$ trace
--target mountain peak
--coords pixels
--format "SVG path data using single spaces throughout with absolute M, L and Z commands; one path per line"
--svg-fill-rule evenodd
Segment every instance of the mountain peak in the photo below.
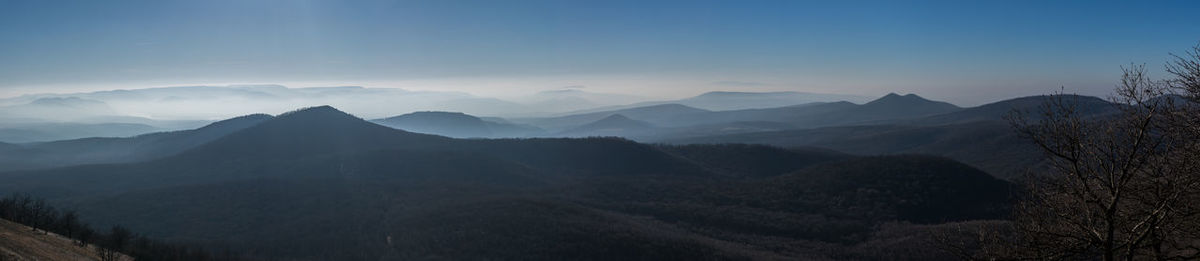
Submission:
M 442 142 L 440 138 L 431 135 L 417 134 L 394 129 L 369 122 L 329 106 L 316 106 L 285 113 L 233 133 L 184 154 L 203 154 L 202 159 L 218 155 L 295 155 L 309 153 L 325 153 L 337 151 L 397 147 L 401 144 L 408 146 L 419 146 L 433 142 Z
M 288 112 L 276 116 L 280 118 L 289 117 L 294 117 L 317 116 L 319 115 L 324 116 L 342 116 L 355 117 L 347 113 L 341 111 L 331 106 L 327 105 L 323 105 L 311 107 L 303 108 Z
M 461 138 L 490 137 L 492 133 L 486 123 L 480 118 L 460 112 L 430 111 L 420 111 L 382 119 L 374 120 L 375 123 L 394 128 L 412 132 L 441 135 Z
M 926 99 L 915 94 L 911 94 L 900 95 L 896 93 L 890 93 L 866 104 L 897 104 L 920 103 L 931 103 L 935 101 L 933 101 Z
M 868 112 L 876 117 L 889 118 L 915 117 L 932 115 L 946 113 L 961 110 L 958 106 L 945 102 L 928 100 L 915 94 L 900 95 L 895 93 L 889 93 L 889 94 L 875 100 L 862 105 L 857 110 L 861 112 Z
M 342 126 L 365 125 L 374 125 L 362 119 L 327 105 L 304 108 L 281 114 L 267 121 L 267 123 L 289 125 L 295 127 L 300 127 L 302 126 L 316 128 L 328 127 L 338 125 Z
M 610 121 L 630 121 L 633 120 L 621 114 L 613 114 L 597 122 Z

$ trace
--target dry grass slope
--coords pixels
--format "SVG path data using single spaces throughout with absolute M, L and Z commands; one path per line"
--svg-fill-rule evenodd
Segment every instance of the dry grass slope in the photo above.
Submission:
M 94 246 L 80 247 L 70 239 L 52 233 L 44 234 L 40 231 L 33 231 L 27 226 L 0 219 L 0 261 L 35 260 L 45 261 L 66 260 L 101 260 L 95 250 Z M 120 260 L 133 260 L 128 257 L 124 257 Z

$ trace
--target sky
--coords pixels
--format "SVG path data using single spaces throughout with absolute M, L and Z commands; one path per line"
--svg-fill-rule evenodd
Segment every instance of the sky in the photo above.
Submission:
M 797 91 L 869 95 L 911 93 L 968 106 L 1012 97 L 1045 94 L 1064 88 L 1069 92 L 1105 96 L 1117 82 L 1122 65 L 1147 63 L 1153 76 L 1163 77 L 1162 65 L 1172 52 L 1180 52 L 1200 42 L 1200 1 L 685 1 L 521 1 L 303 1 L 212 0 L 208 1 L 46 1 L 0 0 L 0 98 L 24 94 L 206 84 L 271 83 L 296 87 L 341 85 L 450 91 L 501 96 L 571 87 L 592 91 L 675 98 L 716 90 L 743 91 Z

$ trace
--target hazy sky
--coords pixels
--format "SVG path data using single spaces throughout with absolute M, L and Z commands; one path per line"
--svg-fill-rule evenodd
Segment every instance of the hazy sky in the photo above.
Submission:
M 1200 42 L 1200 1 L 991 1 L 634 1 L 252 1 L 36 1 L 0 0 L 0 97 L 27 93 L 129 88 L 191 84 L 278 83 L 294 86 L 341 85 L 463 91 L 486 95 L 533 92 L 569 86 L 585 86 L 587 90 L 670 97 L 687 96 L 710 90 L 785 90 L 876 95 L 892 92 L 910 92 L 967 105 L 1016 96 L 1044 94 L 1064 86 L 1068 91 L 1104 95 L 1116 83 L 1122 65 L 1145 62 L 1161 77 L 1161 65 L 1170 52 L 1179 52 Z

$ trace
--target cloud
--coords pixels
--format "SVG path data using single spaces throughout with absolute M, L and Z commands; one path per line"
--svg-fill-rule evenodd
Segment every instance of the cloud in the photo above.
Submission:
M 767 86 L 772 84 L 759 82 L 737 81 L 717 81 L 712 83 L 713 85 L 733 87 L 748 87 Z
M 587 87 L 583 85 L 572 85 L 570 86 L 565 86 L 561 88 L 563 89 L 583 89 Z

